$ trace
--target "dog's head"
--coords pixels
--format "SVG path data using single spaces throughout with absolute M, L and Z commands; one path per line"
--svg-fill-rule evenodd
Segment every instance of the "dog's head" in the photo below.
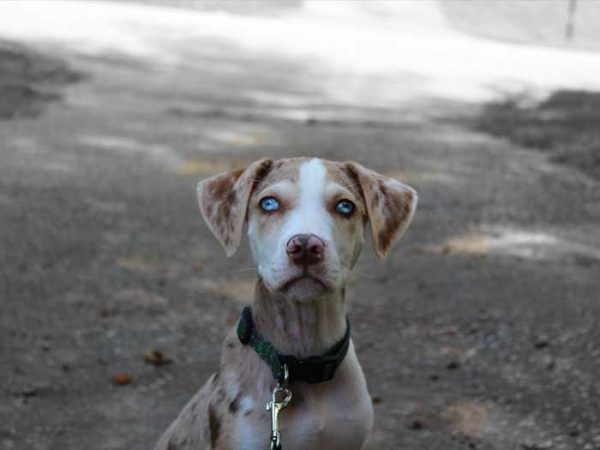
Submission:
M 199 183 L 197 190 L 200 209 L 206 222 L 229 256 L 234 254 L 240 243 L 244 224 L 248 223 L 248 233 L 251 249 L 258 268 L 258 272 L 267 288 L 300 301 L 306 301 L 342 288 L 360 253 L 366 224 L 370 223 L 373 245 L 378 255 L 383 258 L 409 225 L 417 203 L 416 191 L 396 180 L 379 174 L 353 162 L 340 163 L 318 159 L 294 158 L 275 161 L 265 159 L 254 162 L 246 168 L 214 176 Z

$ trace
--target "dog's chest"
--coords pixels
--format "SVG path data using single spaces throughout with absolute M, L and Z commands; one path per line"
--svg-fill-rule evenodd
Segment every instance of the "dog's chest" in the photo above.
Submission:
M 344 392 L 329 392 L 305 396 L 301 401 L 284 409 L 279 416 L 283 448 L 287 450 L 337 450 L 360 450 L 372 425 L 373 413 L 370 398 L 364 388 L 364 392 L 346 392 L 346 396 L 340 396 Z M 251 415 L 240 417 L 235 426 L 234 448 L 238 450 L 262 450 L 269 448 L 270 426 L 270 414 L 256 409 Z
M 325 406 L 319 411 L 307 411 L 301 416 L 292 416 L 282 432 L 290 449 L 309 449 L 322 450 L 329 449 L 349 450 L 354 449 L 359 450 L 364 442 L 371 425 L 371 414 L 366 408 L 358 409 L 350 408 L 345 410 L 331 410 Z

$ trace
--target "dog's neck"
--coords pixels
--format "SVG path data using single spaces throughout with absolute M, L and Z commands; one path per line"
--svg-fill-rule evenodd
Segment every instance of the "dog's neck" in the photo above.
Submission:
M 344 336 L 346 329 L 346 320 L 344 294 L 344 289 L 320 297 L 312 301 L 296 301 L 268 290 L 260 278 L 256 284 L 254 301 L 252 305 L 252 313 L 254 322 L 258 332 L 274 345 L 280 353 L 293 355 L 300 358 L 323 354 Z

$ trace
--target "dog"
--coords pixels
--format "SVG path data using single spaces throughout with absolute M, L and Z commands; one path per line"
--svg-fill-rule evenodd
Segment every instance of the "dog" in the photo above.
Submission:
M 220 367 L 189 402 L 159 440 L 155 450 L 264 450 L 268 448 L 291 450 L 357 450 L 363 448 L 373 424 L 373 407 L 364 376 L 356 356 L 345 311 L 345 285 L 361 251 L 366 227 L 370 225 L 375 252 L 383 259 L 408 226 L 417 205 L 417 191 L 403 183 L 370 170 L 355 162 L 337 162 L 314 158 L 288 158 L 274 161 L 262 158 L 245 168 L 217 175 L 200 182 L 197 189 L 198 203 L 205 222 L 230 257 L 237 251 L 246 224 L 252 254 L 257 266 L 257 278 L 253 302 L 244 311 L 237 327 L 231 330 L 223 344 Z

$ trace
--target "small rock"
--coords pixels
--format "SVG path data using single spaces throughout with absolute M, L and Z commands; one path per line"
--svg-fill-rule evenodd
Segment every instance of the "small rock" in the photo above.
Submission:
M 105 318 L 112 316 L 114 313 L 114 311 L 108 308 L 103 308 L 99 310 L 98 313 L 100 317 Z
M 113 383 L 113 384 L 121 386 L 127 385 L 131 383 L 133 381 L 130 375 L 126 373 L 120 373 L 120 374 L 113 375 L 111 379 Z
M 170 359 L 166 358 L 163 352 L 159 350 L 152 350 L 144 353 L 143 357 L 145 362 L 154 366 L 157 367 L 163 366 L 171 363 L 172 361 Z
M 446 368 L 450 370 L 455 370 L 459 368 L 460 368 L 460 363 L 457 361 L 452 361 L 447 364 Z
M 475 334 L 479 332 L 479 328 L 477 325 L 473 324 L 472 324 L 468 326 L 465 331 L 466 334 L 469 335 Z
M 422 430 L 424 427 L 424 425 L 422 421 L 418 419 L 415 419 L 410 423 L 409 428 L 412 430 L 417 430 L 415 431 Z
M 23 398 L 29 398 L 37 396 L 39 392 L 37 388 L 35 387 L 28 387 L 24 389 L 23 389 L 20 393 Z

